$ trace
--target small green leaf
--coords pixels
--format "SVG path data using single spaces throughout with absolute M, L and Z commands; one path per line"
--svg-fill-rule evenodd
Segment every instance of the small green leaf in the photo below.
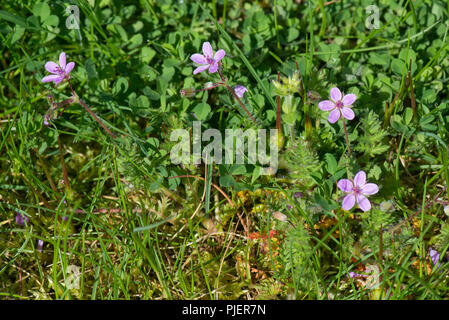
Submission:
M 413 116 L 413 110 L 410 108 L 406 108 L 405 113 L 405 123 L 406 125 L 410 124 L 411 121 Z
M 401 76 L 407 72 L 405 63 L 401 60 L 397 59 L 393 59 L 391 65 L 391 67 L 392 71 Z
M 209 115 L 211 111 L 211 107 L 206 103 L 202 102 L 204 103 L 201 103 L 197 104 L 193 110 L 193 111 L 198 118 L 199 120 L 204 121 Z
M 39 2 L 34 5 L 32 10 L 34 15 L 40 18 L 42 20 L 40 21 L 45 21 L 50 15 L 51 12 L 48 4 L 44 2 Z
M 236 185 L 236 183 L 234 179 L 231 175 L 228 174 L 228 175 L 221 176 L 219 180 L 221 186 L 224 187 L 232 187 Z
M 332 154 L 328 153 L 325 154 L 326 166 L 326 170 L 327 170 L 329 174 L 334 175 L 337 170 L 338 166 L 337 162 L 335 158 Z

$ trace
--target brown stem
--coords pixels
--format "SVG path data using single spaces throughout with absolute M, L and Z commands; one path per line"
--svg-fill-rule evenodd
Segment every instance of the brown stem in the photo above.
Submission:
M 238 102 L 239 104 L 242 108 L 247 114 L 252 121 L 257 125 L 257 121 L 255 119 L 251 114 L 246 108 L 240 99 L 235 92 L 233 88 L 228 85 L 225 85 L 228 90 L 234 97 Z
M 222 82 L 226 82 L 226 81 L 223 76 L 222 74 L 221 67 L 221 62 L 219 62 L 218 72 L 220 77 L 222 81 Z
M 348 151 L 351 156 L 351 152 L 349 139 L 347 129 L 344 118 L 343 116 L 342 119 L 345 135 L 346 140 L 348 148 Z
M 79 102 L 85 109 L 94 119 L 100 126 L 102 126 L 105 131 L 109 134 L 112 139 L 116 138 L 116 137 L 105 125 L 95 114 L 79 96 L 77 95 L 72 86 L 70 80 L 68 80 L 68 83 L 74 97 L 78 97 L 78 100 Z
M 79 99 L 79 102 L 92 117 L 96 120 L 110 136 L 113 139 L 117 138 L 116 137 L 105 125 L 95 114 L 84 102 L 83 100 Z
M 57 189 L 55 184 L 46 166 L 44 161 L 37 151 L 36 150 L 36 154 L 42 167 L 47 178 L 50 184 L 51 189 L 56 193 L 59 193 L 58 189 Z
M 214 83 L 210 86 L 202 89 L 195 90 L 195 93 L 198 92 L 210 90 L 218 87 L 221 86 L 225 85 L 226 84 L 220 82 L 218 83 Z

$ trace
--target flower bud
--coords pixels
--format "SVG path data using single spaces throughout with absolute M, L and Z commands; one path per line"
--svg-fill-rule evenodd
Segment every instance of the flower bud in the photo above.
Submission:
M 180 90 L 180 94 L 185 97 L 190 97 L 194 96 L 196 92 L 194 88 L 187 88 Z
M 312 90 L 307 92 L 307 96 L 310 100 L 314 102 L 320 99 L 321 97 L 316 91 L 312 91 Z
M 281 213 L 281 212 L 276 211 L 273 213 L 273 217 L 278 220 L 282 222 L 287 222 L 288 220 L 287 216 Z

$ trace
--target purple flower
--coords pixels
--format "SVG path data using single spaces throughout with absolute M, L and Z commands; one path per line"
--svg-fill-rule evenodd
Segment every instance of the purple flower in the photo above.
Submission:
M 29 220 L 27 216 L 22 214 L 18 212 L 17 211 L 16 218 L 16 224 L 20 225 L 18 226 L 24 226 L 25 224 L 25 220 L 27 224 L 28 222 L 29 224 Z
M 239 98 L 243 98 L 244 93 L 248 91 L 248 90 L 245 86 L 241 85 L 236 85 L 234 88 L 235 93 L 236 93 Z
M 42 252 L 44 242 L 42 241 L 44 240 L 39 239 L 37 243 L 37 251 Z
M 339 180 L 337 184 L 340 189 L 345 192 L 349 194 L 344 197 L 342 204 L 342 208 L 345 210 L 350 210 L 354 205 L 356 201 L 360 209 L 365 212 L 370 210 L 371 206 L 370 202 L 366 196 L 376 194 L 379 189 L 377 185 L 373 183 L 366 183 L 366 175 L 364 171 L 359 171 L 354 178 L 354 182 L 347 179 L 343 179 Z
M 302 198 L 303 196 L 301 192 L 296 192 L 294 195 L 295 198 Z
M 354 119 L 355 115 L 351 108 L 357 97 L 353 94 L 342 95 L 341 91 L 336 87 L 335 87 L 330 90 L 330 98 L 333 100 L 327 100 L 321 101 L 318 105 L 319 109 L 325 111 L 331 111 L 327 120 L 331 123 L 337 122 L 341 114 L 347 119 L 350 120 Z
M 65 52 L 62 52 L 59 57 L 59 65 L 52 61 L 48 61 L 45 65 L 45 69 L 49 72 L 53 74 L 46 76 L 40 82 L 53 82 L 58 85 L 63 79 L 69 78 L 69 74 L 73 69 L 76 63 L 72 62 L 66 64 L 66 56 Z
M 349 277 L 353 279 L 353 278 L 357 277 L 361 277 L 366 278 L 369 276 L 367 275 L 360 274 L 353 272 L 349 272 Z
M 195 69 L 193 73 L 195 75 L 208 69 L 210 73 L 215 73 L 218 69 L 218 63 L 226 54 L 224 50 L 218 50 L 213 56 L 213 51 L 210 42 L 204 42 L 202 47 L 203 51 L 203 55 L 197 53 L 192 55 L 189 59 L 196 63 L 201 65 Z
M 439 268 L 441 264 L 438 262 L 440 258 L 440 255 L 436 250 L 430 249 L 429 253 L 433 264 L 434 266 L 438 266 L 435 268 L 437 269 Z

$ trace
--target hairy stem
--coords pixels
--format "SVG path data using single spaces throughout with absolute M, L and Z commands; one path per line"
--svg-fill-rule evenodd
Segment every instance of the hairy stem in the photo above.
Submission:
M 87 105 L 76 93 L 73 88 L 70 82 L 71 81 L 68 81 L 70 88 L 74 97 L 78 97 L 78 101 L 93 118 L 109 135 L 112 139 L 117 138 L 96 115 Z
M 251 114 L 246 108 L 240 99 L 235 92 L 233 88 L 226 84 L 227 85 L 225 85 L 228 90 L 234 97 L 237 100 L 239 104 L 249 117 L 257 126 L 257 121 L 255 119 Z
M 350 143 L 349 140 L 347 128 L 345 122 L 344 117 L 342 117 L 342 119 L 345 135 L 347 145 L 349 154 L 351 155 Z

